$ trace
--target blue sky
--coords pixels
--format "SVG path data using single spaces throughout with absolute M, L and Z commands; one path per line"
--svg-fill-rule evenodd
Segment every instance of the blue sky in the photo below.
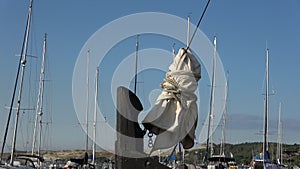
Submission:
M 276 141 L 278 105 L 279 101 L 282 101 L 283 142 L 290 143 L 299 143 L 300 137 L 297 131 L 300 127 L 299 101 L 300 89 L 299 91 L 300 81 L 297 77 L 300 70 L 298 66 L 300 53 L 299 48 L 300 40 L 300 2 L 296 0 L 283 1 L 275 0 L 228 1 L 212 0 L 200 27 L 201 31 L 212 41 L 214 35 L 218 36 L 218 52 L 225 70 L 229 72 L 229 94 L 227 140 L 232 143 L 262 141 L 262 136 L 255 134 L 262 130 L 263 104 L 264 98 L 263 94 L 265 80 L 265 53 L 266 43 L 270 51 L 270 88 L 275 90 L 276 94 L 270 97 L 270 130 L 274 135 L 269 136 L 271 141 Z M 48 69 L 46 88 L 47 108 L 51 122 L 51 144 L 54 149 L 84 148 L 84 133 L 79 124 L 72 102 L 72 79 L 75 63 L 81 49 L 91 35 L 106 24 L 121 17 L 131 14 L 143 12 L 158 12 L 171 14 L 185 19 L 191 14 L 191 23 L 196 24 L 202 11 L 206 1 L 176 1 L 166 0 L 142 1 L 134 0 L 126 3 L 122 1 L 109 1 L 103 2 L 94 0 L 88 1 L 75 0 L 71 1 L 50 0 L 48 1 L 34 1 L 33 18 L 29 53 L 40 57 L 36 59 L 30 58 L 26 68 L 28 82 L 25 86 L 24 107 L 28 105 L 35 106 L 36 101 L 37 81 L 39 75 L 43 35 L 45 31 L 48 35 Z M 0 7 L 0 56 L 2 60 L 0 64 L 0 137 L 2 141 L 8 110 L 3 107 L 10 104 L 18 59 L 16 54 L 20 53 L 21 44 L 24 32 L 29 1 L 2 0 Z M 114 124 L 115 112 L 110 98 L 106 99 L 106 92 L 111 89 L 106 80 L 110 78 L 113 70 L 122 59 L 122 54 L 116 58 L 107 57 L 100 69 L 100 81 L 99 102 L 101 111 L 105 114 L 109 123 Z M 174 40 L 165 37 L 152 35 L 142 35 L 140 39 L 140 49 L 159 48 L 170 51 Z M 204 118 L 208 113 L 210 82 L 204 69 L 198 88 L 203 92 L 200 106 L 198 127 L 201 127 Z M 140 78 L 144 79 L 141 88 L 147 95 L 150 89 L 157 88 L 165 73 L 158 71 L 144 72 Z M 121 43 L 110 51 L 111 55 L 123 52 L 127 55 L 135 51 L 135 37 L 131 37 Z M 22 116 L 24 122 L 20 125 L 24 128 L 18 131 L 22 137 L 18 140 L 20 149 L 26 145 L 27 136 L 30 132 L 25 129 L 28 121 L 29 127 L 33 112 L 25 112 Z M 181 48 L 177 41 L 175 48 Z M 144 105 L 149 107 L 149 103 L 143 101 Z M 143 95 L 141 94 L 141 100 L 146 100 Z

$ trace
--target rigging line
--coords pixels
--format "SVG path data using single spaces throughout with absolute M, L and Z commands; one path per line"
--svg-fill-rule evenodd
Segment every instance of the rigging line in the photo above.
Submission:
M 204 9 L 204 11 L 203 11 L 201 16 L 193 33 L 192 36 L 189 41 L 187 48 L 187 51 L 190 47 L 191 43 L 192 42 L 195 35 L 197 31 L 204 16 L 204 14 L 205 14 L 211 0 L 208 0 L 208 1 Z
M 26 143 L 26 140 L 24 138 L 23 124 L 25 123 L 23 123 L 24 119 L 23 121 L 25 112 L 24 110 L 21 114 L 19 126 L 19 131 L 21 132 L 19 132 L 21 136 L 22 143 L 23 145 L 22 144 L 23 148 L 24 148 L 26 144 L 24 143 L 24 139 L 25 141 Z
M 23 57 L 22 57 L 24 53 L 25 45 L 27 36 L 28 26 L 26 25 L 23 41 L 22 45 L 21 54 L 18 65 L 18 67 L 16 76 L 15 83 L 13 91 L 13 95 L 12 96 L 10 108 L 7 121 L 5 130 L 4 137 L 2 145 L 0 160 L 1 162 L 2 160 L 4 149 L 6 143 L 7 135 L 10 121 L 13 107 L 14 102 L 17 88 L 18 84 L 18 82 L 21 66 L 21 62 Z M 27 23 L 29 22 L 31 18 L 30 19 L 31 15 L 29 14 L 28 13 L 27 19 Z M 31 0 L 30 8 L 32 8 L 32 2 Z M 31 12 L 31 9 L 30 10 Z M 25 53 L 26 55 L 26 52 Z
M 29 75 L 28 80 L 29 78 L 28 83 L 28 90 L 29 92 L 27 98 L 28 96 L 27 103 L 28 107 L 32 107 L 31 106 L 32 97 L 31 99 L 32 87 L 31 83 L 32 79 L 32 62 L 29 62 L 29 68 L 28 75 L 29 73 L 28 77 Z M 27 123 L 26 128 L 26 137 L 25 141 L 27 142 L 29 139 L 29 133 L 30 123 Z M 27 113 L 27 120 L 28 122 L 31 121 L 30 116 L 31 118 L 31 114 L 29 113 Z M 21 128 L 20 126 L 22 135 L 22 140 L 24 141 L 22 130 L 22 126 Z M 23 147 L 25 147 L 24 144 L 23 142 Z M 27 148 L 26 146 L 26 150 L 27 152 Z M 21 121 L 23 121 L 22 118 Z
M 193 33 L 191 38 L 190 39 L 188 45 L 187 43 L 187 48 L 186 48 L 181 56 L 181 58 L 184 54 L 188 53 L 187 52 L 190 48 L 190 46 L 194 38 L 197 31 L 204 16 L 204 14 L 205 14 L 211 0 L 208 0 L 208 1 L 202 13 L 195 29 Z
M 46 122 L 45 125 L 46 126 L 44 130 L 43 138 L 42 141 L 43 139 L 42 143 L 44 144 L 41 146 L 45 148 L 44 149 L 50 148 L 49 147 L 50 137 L 50 131 L 49 127 L 50 129 L 49 124 L 50 123 Z

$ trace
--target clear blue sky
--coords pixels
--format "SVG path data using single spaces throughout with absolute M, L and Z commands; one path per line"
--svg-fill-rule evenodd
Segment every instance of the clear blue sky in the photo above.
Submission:
M 227 135 L 227 141 L 232 143 L 262 141 L 262 136 L 255 134 L 262 130 L 263 106 L 264 96 L 263 96 L 265 73 L 265 54 L 266 42 L 270 51 L 270 87 L 276 91 L 275 95 L 270 97 L 270 129 L 271 133 L 270 140 L 276 142 L 278 107 L 278 102 L 282 101 L 283 137 L 283 143 L 299 143 L 300 116 L 299 111 L 300 82 L 299 78 L 300 46 L 300 2 L 296 0 L 283 1 L 277 0 L 264 0 L 232 1 L 212 0 L 200 27 L 203 33 L 212 41 L 214 35 L 218 36 L 218 51 L 225 70 L 229 70 L 229 98 Z M 191 14 L 191 23 L 196 24 L 202 11 L 206 1 L 176 1 L 166 0 L 142 1 L 134 0 L 126 3 L 122 1 L 83 1 L 75 0 L 71 1 L 51 0 L 46 1 L 34 1 L 33 18 L 29 53 L 40 57 L 36 59 L 30 58 L 26 68 L 26 78 L 31 80 L 31 85 L 25 84 L 24 106 L 35 107 L 37 86 L 39 76 L 43 35 L 45 31 L 48 35 L 48 82 L 46 82 L 46 97 L 50 98 L 46 109 L 51 113 L 48 118 L 52 120 L 51 127 L 51 144 L 54 149 L 84 148 L 84 133 L 78 122 L 72 100 L 72 79 L 75 63 L 81 49 L 90 36 L 107 23 L 124 16 L 140 12 L 160 12 L 175 15 L 184 19 Z M 4 107 L 10 103 L 18 61 L 16 54 L 20 53 L 21 44 L 24 32 L 29 1 L 7 0 L 1 0 L 0 9 L 0 67 L 0 137 L 2 141 L 8 110 Z M 111 76 L 111 70 L 121 59 L 114 59 L 108 58 L 105 65 L 100 68 L 101 73 L 99 97 L 101 110 L 112 124 L 115 117 L 115 111 L 111 106 L 111 99 L 106 99 L 101 94 L 110 89 L 109 85 L 104 81 Z M 209 89 L 209 81 L 204 69 L 199 85 L 199 89 L 204 92 L 199 112 L 198 129 L 202 127 L 202 122 L 208 111 Z M 26 141 L 32 142 L 26 135 L 32 131 L 27 131 L 26 126 L 29 120 L 28 126 L 32 125 L 32 112 L 26 112 L 21 116 L 24 122 L 20 124 L 23 128 L 19 130 L 20 136 L 18 143 L 20 148 L 26 149 Z M 172 44 L 170 39 L 161 37 L 154 37 L 162 40 L 157 43 L 149 43 L 153 37 L 145 35 L 141 37 L 141 49 L 152 47 L 161 48 L 165 50 L 171 50 Z M 157 88 L 164 75 L 160 72 L 143 73 L 143 86 L 150 88 Z M 128 48 L 124 49 L 121 44 L 110 52 L 114 53 L 123 52 L 127 55 L 135 50 L 135 40 L 132 36 L 124 43 Z M 178 43 L 175 48 L 181 47 Z M 147 45 L 142 43 L 147 40 Z

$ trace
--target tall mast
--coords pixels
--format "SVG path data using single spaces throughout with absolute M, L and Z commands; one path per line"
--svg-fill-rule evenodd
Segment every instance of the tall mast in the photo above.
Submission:
M 17 132 L 19 115 L 21 102 L 22 93 L 23 83 L 24 79 L 26 62 L 28 46 L 28 39 L 29 35 L 30 27 L 32 12 L 32 6 L 33 0 L 31 0 L 30 5 L 27 22 L 25 37 L 24 49 L 24 53 L 22 50 L 23 55 L 20 56 L 24 59 L 20 61 L 22 66 L 21 71 L 21 78 L 20 82 L 19 93 L 18 97 L 16 115 L 14 129 L 12 146 L 11 153 L 10 165 L 13 165 L 14 160 L 14 156 L 16 143 Z M 9 108 L 12 109 L 12 107 Z
M 206 152 L 205 159 L 207 163 L 208 157 L 209 145 L 210 131 L 212 131 L 211 122 L 213 126 L 214 107 L 214 95 L 215 89 L 214 91 L 215 84 L 216 74 L 215 76 L 216 66 L 216 36 L 214 36 L 214 48 L 213 65 L 213 71 L 212 80 L 211 89 L 210 106 L 209 118 L 208 125 L 207 141 L 206 146 Z M 211 149 L 210 156 L 214 155 L 213 154 L 213 143 L 211 143 Z M 211 139 L 212 141 L 212 137 L 211 135 Z
M 17 88 L 18 84 L 18 82 L 20 71 L 21 66 L 22 62 L 23 55 L 27 56 L 27 50 L 28 40 L 30 25 L 31 16 L 33 0 L 31 0 L 30 3 L 29 11 L 28 13 L 26 26 L 25 30 L 24 37 L 22 45 L 21 54 L 18 65 L 16 77 L 13 92 L 10 107 L 8 115 L 8 117 L 5 130 L 2 146 L 1 151 L 0 161 L 2 161 L 4 149 L 6 142 L 9 125 L 13 108 L 13 106 L 15 98 Z
M 43 57 L 42 66 L 42 74 L 41 72 L 42 76 L 41 83 L 42 84 L 41 89 L 41 96 L 40 109 L 39 113 L 40 117 L 40 123 L 39 138 L 38 155 L 40 155 L 42 140 L 42 123 L 43 107 L 44 90 L 45 73 L 45 65 L 46 49 L 46 45 L 47 41 L 46 43 L 47 36 L 45 32 L 44 39 Z
M 190 16 L 188 16 L 188 23 L 187 36 L 187 47 L 190 43 Z
M 43 103 L 44 85 L 45 67 L 46 48 L 46 33 L 44 36 L 43 52 L 42 59 L 41 71 L 40 78 L 40 84 L 39 89 L 37 102 L 36 109 L 35 123 L 33 136 L 32 151 L 32 155 L 34 154 L 34 150 L 36 142 L 36 139 L 37 125 L 39 117 L 40 117 L 40 121 L 39 138 L 38 155 L 40 155 L 41 138 L 42 128 L 42 121 Z
M 216 56 L 217 40 L 215 35 L 214 37 L 214 50 L 213 67 L 213 77 L 211 91 L 212 89 L 211 94 L 212 94 L 211 107 L 211 124 L 210 128 L 211 132 L 213 131 L 214 123 L 214 98 L 215 88 L 216 72 Z M 211 133 L 211 150 L 210 155 L 212 156 L 214 152 L 213 145 L 213 133 Z
M 281 101 L 279 104 L 279 111 L 278 126 L 278 136 L 277 151 L 277 160 L 278 158 L 281 165 L 282 161 L 282 129 L 281 114 Z
M 269 50 L 267 47 L 266 52 L 266 87 L 265 96 L 266 94 L 265 99 L 265 104 L 264 121 L 264 135 L 263 152 L 263 159 L 265 162 L 265 154 L 268 150 L 268 110 L 269 102 L 268 104 L 269 90 Z
M 136 95 L 137 81 L 137 71 L 138 57 L 139 44 L 138 39 L 139 35 L 137 35 L 136 38 L 136 55 L 135 60 L 136 58 L 135 62 L 136 60 L 135 67 L 135 73 L 134 88 L 134 92 Z
M 226 86 L 225 101 L 223 116 L 222 134 L 222 138 L 220 146 L 220 155 L 223 155 L 224 157 L 225 153 L 225 145 L 226 137 L 225 139 L 226 133 L 225 135 L 226 123 L 227 108 L 228 94 L 228 74 L 227 72 Z
M 87 153 L 88 149 L 88 138 L 89 140 L 88 136 L 89 120 L 88 116 L 89 106 L 89 64 L 90 54 L 90 50 L 88 50 L 87 53 L 87 67 L 86 82 L 86 135 L 85 150 Z
M 96 148 L 96 131 L 97 115 L 97 109 L 98 93 L 98 81 L 99 71 L 99 67 L 97 67 L 96 72 L 96 76 L 95 91 L 95 95 L 94 110 L 94 116 L 93 131 L 93 155 L 92 164 L 95 164 L 95 160 Z

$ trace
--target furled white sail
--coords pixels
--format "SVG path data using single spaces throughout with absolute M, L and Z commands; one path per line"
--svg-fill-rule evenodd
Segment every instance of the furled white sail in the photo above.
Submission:
M 191 51 L 181 48 L 178 52 L 173 62 L 170 66 L 165 78 L 161 85 L 163 89 L 162 93 L 158 97 L 155 105 L 147 115 L 143 121 L 145 128 L 154 133 L 156 137 L 152 151 L 159 149 L 169 148 L 181 142 L 184 148 L 187 149 L 192 148 L 194 144 L 195 132 L 198 116 L 198 111 L 196 102 L 197 98 L 195 94 L 198 84 L 198 82 L 201 77 L 201 66 Z

